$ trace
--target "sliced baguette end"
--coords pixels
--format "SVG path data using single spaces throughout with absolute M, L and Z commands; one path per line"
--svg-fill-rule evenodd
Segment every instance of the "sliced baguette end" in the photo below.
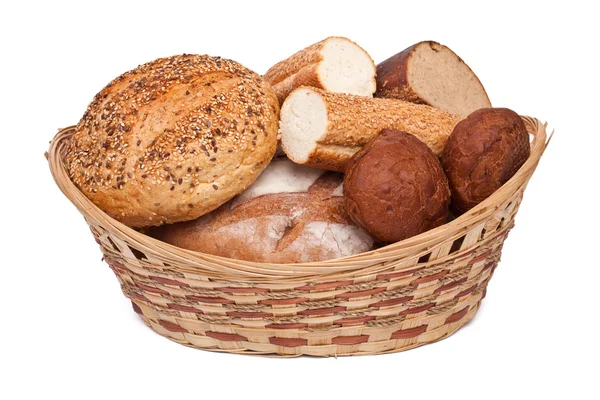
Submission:
M 309 87 L 300 87 L 291 92 L 284 102 L 281 108 L 280 119 L 281 146 L 283 150 L 290 159 L 299 164 L 306 164 L 309 160 L 317 145 L 318 141 L 324 137 L 327 129 L 327 107 L 325 102 L 319 93 Z
M 323 89 L 334 92 L 366 96 L 372 96 L 376 89 L 376 67 L 373 61 L 367 52 L 351 40 L 343 37 L 331 37 L 325 41 L 320 51 L 322 59 L 318 68 L 318 75 Z

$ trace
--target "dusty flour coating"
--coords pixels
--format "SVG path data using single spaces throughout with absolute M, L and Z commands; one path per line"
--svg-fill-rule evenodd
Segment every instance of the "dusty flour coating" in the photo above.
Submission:
M 343 224 L 319 221 L 308 223 L 296 239 L 287 247 L 278 251 L 278 245 L 288 229 L 292 227 L 292 218 L 285 216 L 266 216 L 255 218 L 251 218 L 231 224 L 216 230 L 213 234 L 228 237 L 228 241 L 221 244 L 222 250 L 227 251 L 226 247 L 232 242 L 247 243 L 256 253 L 265 255 L 278 252 L 278 258 L 282 260 L 288 257 L 296 257 L 295 262 L 310 262 L 316 259 L 325 260 L 343 257 L 371 250 L 373 245 L 373 240 L 366 232 L 355 226 Z
M 332 196 L 343 196 L 343 183 L 344 182 L 340 183 L 338 187 L 332 192 Z
M 272 161 L 251 186 L 235 198 L 231 205 L 232 209 L 236 207 L 243 202 L 253 198 L 268 194 L 306 192 L 325 171 L 319 169 L 298 165 L 284 158 L 280 158 Z
M 373 240 L 366 232 L 355 226 L 344 224 L 325 222 L 312 222 L 307 224 L 299 237 L 288 247 L 289 251 L 299 254 L 301 258 L 300 262 L 309 262 L 307 249 L 318 249 L 320 253 L 320 259 L 330 259 L 348 256 L 359 253 L 368 251 L 372 248 Z

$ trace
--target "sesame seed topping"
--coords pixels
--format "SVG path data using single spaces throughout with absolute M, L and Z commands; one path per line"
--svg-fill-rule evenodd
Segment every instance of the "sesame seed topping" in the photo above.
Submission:
M 216 173 L 216 180 L 228 173 L 225 164 L 230 160 L 220 159 L 217 164 L 217 153 L 235 154 L 227 158 L 247 157 L 251 146 L 256 147 L 256 134 L 275 126 L 277 117 L 276 102 L 262 98 L 269 87 L 259 76 L 232 61 L 205 56 L 184 55 L 160 59 L 142 65 L 118 77 L 97 94 L 79 122 L 67 153 L 67 164 L 72 180 L 86 193 L 97 193 L 106 189 L 136 188 L 153 192 L 162 186 L 172 191 L 185 180 L 190 185 L 187 189 L 201 186 Z M 180 93 L 188 96 L 194 94 L 179 104 L 170 101 L 169 93 Z M 235 80 L 231 89 L 212 84 L 228 77 Z M 239 173 L 247 173 L 245 167 L 231 177 L 237 180 Z M 177 169 L 186 169 L 181 173 L 172 174 Z M 127 191 L 119 196 L 131 196 L 131 192 Z M 156 204 L 149 200 L 148 205 Z

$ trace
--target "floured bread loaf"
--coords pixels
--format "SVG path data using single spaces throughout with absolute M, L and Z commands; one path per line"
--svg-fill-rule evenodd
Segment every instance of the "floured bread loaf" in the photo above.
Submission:
M 376 90 L 375 76 L 376 70 L 375 65 L 369 54 L 354 42 L 344 37 L 329 37 L 302 50 L 275 65 L 268 70 L 264 77 L 271 84 L 281 104 L 293 89 L 302 86 L 311 86 L 324 89 L 328 91 L 367 96 L 371 97 Z
M 312 262 L 348 256 L 371 250 L 374 242 L 370 235 L 351 222 L 343 206 L 343 175 L 295 164 L 286 158 L 279 158 L 272 161 L 255 182 L 241 194 L 215 211 L 194 221 L 162 226 L 149 231 L 151 236 L 180 247 L 211 254 L 257 262 L 286 263 Z

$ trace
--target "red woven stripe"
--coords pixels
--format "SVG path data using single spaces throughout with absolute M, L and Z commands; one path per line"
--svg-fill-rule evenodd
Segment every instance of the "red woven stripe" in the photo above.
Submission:
M 455 299 L 458 298 L 462 297 L 472 292 L 476 289 L 478 285 L 476 284 L 472 286 L 471 287 L 464 290 L 459 293 L 454 297 Z
M 304 315 L 308 316 L 315 315 L 320 315 L 331 314 L 337 312 L 345 311 L 347 307 L 343 306 L 337 306 L 339 307 L 334 307 L 315 309 L 310 309 L 304 310 L 298 313 L 298 315 Z
M 226 315 L 233 317 L 242 318 L 257 318 L 270 317 L 274 315 L 272 313 L 262 312 L 251 312 L 233 311 L 229 311 L 231 312 L 226 312 Z
M 130 270 L 123 264 L 118 262 L 114 262 L 112 265 L 113 268 L 118 269 L 124 272 L 130 272 Z
M 497 262 L 491 262 L 487 264 L 486 264 L 482 270 L 483 271 L 484 271 L 491 268 L 495 267 L 496 263 Z
M 144 296 L 138 293 L 134 292 L 133 292 L 129 295 L 132 297 L 138 300 L 148 302 L 150 301 Z
M 376 276 L 376 280 L 381 280 L 390 279 L 403 276 L 409 275 L 421 270 L 425 268 L 423 267 L 405 271 L 394 272 L 390 273 L 386 273 L 380 274 Z
M 189 332 L 185 329 L 171 322 L 162 320 L 158 320 L 159 324 L 169 331 L 174 332 L 188 333 Z
M 376 288 L 370 289 L 369 290 L 350 292 L 342 293 L 335 296 L 335 298 L 351 298 L 367 296 L 385 291 L 387 289 L 384 287 L 380 287 Z
M 204 312 L 203 311 L 191 306 L 182 305 L 173 303 L 169 303 L 168 306 L 169 309 L 173 309 L 175 310 L 187 312 L 198 313 L 202 314 Z
M 277 299 L 267 299 L 261 300 L 260 299 L 259 304 L 272 305 L 284 305 L 295 304 L 303 302 L 310 300 L 307 298 L 301 297 L 303 298 L 299 298 Z
M 469 264 L 473 264 L 480 261 L 484 260 L 491 254 L 492 250 L 491 249 L 484 252 L 478 256 L 472 259 L 469 263 Z
M 399 315 L 403 315 L 414 314 L 419 313 L 425 311 L 434 306 L 434 303 L 430 303 L 425 305 L 406 309 L 400 312 Z
M 441 286 L 434 291 L 434 293 L 440 293 L 440 292 L 448 290 L 457 286 L 467 281 L 467 276 L 456 281 L 448 283 L 449 284 L 443 285 Z
M 129 271 L 129 270 L 125 265 L 113 258 L 107 257 L 106 256 L 105 261 L 112 267 L 121 269 L 125 271 Z
M 274 329 L 300 329 L 304 328 L 308 326 L 308 324 L 304 323 L 287 323 L 282 324 L 269 324 L 265 326 L 265 328 Z
M 368 335 L 358 335 L 356 336 L 339 336 L 332 339 L 332 343 L 334 344 L 343 345 L 353 345 L 363 343 L 368 341 L 369 337 Z
M 214 290 L 230 293 L 246 294 L 247 293 L 259 293 L 268 292 L 269 290 L 270 289 L 262 288 L 257 288 L 259 287 L 254 288 L 250 287 L 251 288 L 245 288 L 225 287 L 219 287 Z
M 385 300 L 369 305 L 369 307 L 382 307 L 391 306 L 403 303 L 410 301 L 415 297 L 413 296 L 408 296 L 404 297 Z
M 410 285 L 419 285 L 419 284 L 433 281 L 443 277 L 444 276 L 450 271 L 447 270 L 443 270 L 435 274 L 426 276 L 419 278 L 416 279 L 410 282 Z
M 150 292 L 160 294 L 164 294 L 168 295 L 170 293 L 166 291 L 161 289 L 150 286 L 145 285 L 140 283 L 136 283 L 136 286 L 148 292 Z
M 132 306 L 134 311 L 140 315 L 143 315 L 143 313 L 140 307 L 132 301 L 131 302 Z
M 219 332 L 210 331 L 206 331 L 205 334 L 206 336 L 222 341 L 247 341 L 248 339 L 244 336 L 236 334 L 223 333 Z
M 207 297 L 192 295 L 185 295 L 186 299 L 205 303 L 211 303 L 230 304 L 235 303 L 235 301 L 219 297 Z
M 392 333 L 391 338 L 392 339 L 406 339 L 416 337 L 423 333 L 427 330 L 427 325 L 420 325 L 422 326 L 397 331 Z
M 469 309 L 469 307 L 467 306 L 461 310 L 451 315 L 445 320 L 445 324 L 456 322 L 460 320 L 468 313 Z
M 327 282 L 325 283 L 317 284 L 313 286 L 308 285 L 297 287 L 296 290 L 305 290 L 309 291 L 314 290 L 323 290 L 332 289 L 352 284 L 354 280 L 346 280 L 344 281 Z
M 149 276 L 149 278 L 157 282 L 170 285 L 184 287 L 189 287 L 188 283 L 184 283 L 179 281 L 166 278 L 157 276 Z
M 270 337 L 269 340 L 271 344 L 288 347 L 295 347 L 307 345 L 307 339 L 297 338 L 286 338 Z
M 361 316 L 357 317 L 350 317 L 337 320 L 333 322 L 333 324 L 342 325 L 348 325 L 359 324 L 367 322 L 376 319 L 376 317 L 372 316 Z

